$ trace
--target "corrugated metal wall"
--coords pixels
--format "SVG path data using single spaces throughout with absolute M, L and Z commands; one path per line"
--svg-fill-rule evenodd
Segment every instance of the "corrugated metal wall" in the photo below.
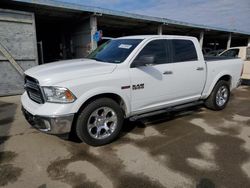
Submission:
M 22 72 L 25 70 L 38 64 L 37 59 L 37 49 L 36 38 L 35 23 L 34 14 L 32 13 L 0 9 L 0 96 L 19 94 L 23 93 L 23 79 Z

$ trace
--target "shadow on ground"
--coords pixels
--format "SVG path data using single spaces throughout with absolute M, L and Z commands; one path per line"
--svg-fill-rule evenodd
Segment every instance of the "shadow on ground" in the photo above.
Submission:
M 14 152 L 10 151 L 6 151 L 4 146 L 5 142 L 12 136 L 9 136 L 9 130 L 14 119 L 15 113 L 16 113 L 17 105 L 13 103 L 8 103 L 1 101 L 0 102 L 0 186 L 3 186 L 9 184 L 7 183 L 12 183 L 18 180 L 18 177 L 21 175 L 22 169 L 19 168 L 12 165 L 11 163 L 15 158 L 18 155 Z

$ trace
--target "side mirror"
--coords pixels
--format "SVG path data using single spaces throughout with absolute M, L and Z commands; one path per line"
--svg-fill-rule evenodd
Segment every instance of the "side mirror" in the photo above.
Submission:
M 132 67 L 137 67 L 146 66 L 153 65 L 155 62 L 155 57 L 152 55 L 144 55 L 139 58 L 136 58 L 132 64 Z

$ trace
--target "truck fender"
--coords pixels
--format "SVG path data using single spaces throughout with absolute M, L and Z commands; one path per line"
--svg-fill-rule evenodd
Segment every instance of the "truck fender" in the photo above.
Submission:
M 231 78 L 231 74 L 227 71 L 222 71 L 224 72 L 220 72 L 213 80 L 212 83 L 208 89 L 208 91 L 206 93 L 206 97 L 208 97 L 211 93 L 218 81 L 224 76 L 230 76 Z M 230 84 L 230 88 L 231 90 L 231 86 Z
M 75 101 L 75 105 L 73 107 L 73 111 L 78 112 L 82 105 L 88 100 L 93 97 L 98 96 L 96 95 L 107 94 L 115 94 L 119 96 L 123 101 L 125 106 L 125 115 L 126 117 L 130 114 L 131 110 L 131 106 L 129 101 L 129 96 L 128 96 L 120 91 L 114 88 L 110 87 L 103 87 L 99 88 L 95 88 L 86 92 L 82 95 Z

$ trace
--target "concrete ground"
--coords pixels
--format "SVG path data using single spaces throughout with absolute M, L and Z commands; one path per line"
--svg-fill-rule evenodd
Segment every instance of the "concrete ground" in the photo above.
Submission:
M 250 87 L 244 86 L 234 92 L 226 109 L 220 112 L 216 112 L 201 108 L 188 109 L 178 113 L 160 115 L 140 122 L 131 123 L 127 122 L 121 138 L 111 144 L 101 147 L 91 147 L 83 143 L 64 140 L 54 136 L 43 134 L 30 127 L 22 115 L 20 109 L 20 96 L 0 98 L 0 186 L 15 188 L 23 187 L 28 188 L 72 187 L 77 188 L 84 187 L 103 187 L 107 188 L 118 187 L 128 187 L 132 188 L 139 187 L 186 187 L 209 188 L 220 187 L 229 188 L 250 187 Z

